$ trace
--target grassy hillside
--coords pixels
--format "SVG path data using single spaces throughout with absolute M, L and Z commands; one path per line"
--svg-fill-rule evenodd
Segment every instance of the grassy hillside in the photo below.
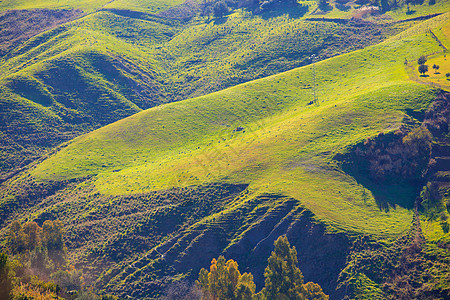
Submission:
M 220 252 L 239 259 L 239 263 L 253 270 L 257 283 L 261 284 L 265 256 L 260 253 L 270 253 L 270 244 L 279 234 L 286 233 L 300 252 L 300 265 L 306 278 L 319 283 L 336 299 L 347 293 L 337 288 L 340 277 L 358 293 L 368 295 L 375 291 L 363 289 L 374 285 L 376 292 L 384 293 L 381 284 L 387 279 L 364 272 L 338 277 L 351 253 L 353 237 L 364 235 L 390 245 L 390 240 L 401 236 L 404 243 L 411 234 L 412 207 L 419 188 L 406 182 L 376 182 L 346 173 L 339 158 L 367 139 L 393 135 L 400 130 L 409 131 L 419 125 L 425 111 L 436 96 L 437 90 L 431 85 L 417 83 L 408 76 L 409 67 L 404 60 L 415 61 L 420 55 L 436 55 L 443 51 L 438 42 L 421 27 L 446 28 L 449 14 L 426 22 L 400 37 L 360 50 L 316 63 L 318 103 L 311 104 L 313 93 L 313 66 L 307 66 L 196 98 L 152 108 L 77 138 L 30 170 L 2 185 L 3 220 L 15 218 L 42 221 L 49 218 L 60 218 L 67 226 L 70 258 L 95 279 L 95 287 L 112 293 L 142 298 L 158 296 L 172 280 L 194 274 Z M 367 285 L 358 288 L 351 276 L 366 276 Z M 379 253 L 368 251 L 363 258 L 372 263 Z M 321 265 L 329 266 L 330 273 L 318 272 Z M 400 254 L 408 245 L 401 244 L 396 251 Z
M 80 0 L 82 1 L 74 0 L 65 0 L 61 1 L 57 0 L 40 0 L 36 1 L 24 0 L 5 0 L 0 3 L 0 10 L 25 9 L 41 9 L 45 8 L 52 9 L 69 9 L 76 8 L 81 9 L 86 12 L 91 12 L 102 7 L 112 1 L 106 0 Z
M 104 8 L 127 9 L 127 10 L 140 11 L 150 13 L 158 13 L 183 2 L 183 0 L 129 0 L 125 1 L 121 0 L 112 0 L 114 1 L 106 0 L 40 0 L 36 1 L 24 0 L 5 0 L 0 3 L 0 11 L 4 10 L 21 9 L 80 9 L 88 13 Z
M 297 17 L 292 19 L 288 13 L 261 15 L 256 15 L 240 10 L 219 21 L 204 17 L 185 23 L 149 14 L 115 10 L 97 12 L 37 35 L 5 54 L 0 61 L 2 73 L 0 77 L 2 114 L 2 153 L 1 170 L 5 178 L 9 177 L 8 173 L 24 166 L 50 149 L 76 136 L 158 104 L 199 96 L 240 83 L 287 70 L 310 63 L 310 56 L 313 52 L 321 59 L 360 48 L 380 41 L 404 28 L 409 27 L 410 23 L 383 25 L 353 21 L 344 24 L 305 20 Z M 36 12 L 37 16 L 48 11 Z
M 405 218 L 409 218 L 408 212 L 400 208 L 389 213 L 380 212 L 374 199 L 365 203 L 362 197 L 364 188 L 340 171 L 333 157 L 359 142 L 382 131 L 395 131 L 407 119 L 406 110 L 424 110 L 434 97 L 431 88 L 408 82 L 403 62 L 405 57 L 412 59 L 421 55 L 441 51 L 432 37 L 421 35 L 398 41 L 382 44 L 316 64 L 319 105 L 307 105 L 312 98 L 312 71 L 310 66 L 191 100 L 161 106 L 141 113 L 77 139 L 69 146 L 44 162 L 32 173 L 39 180 L 62 180 L 96 174 L 95 186 L 101 193 L 116 194 L 140 193 L 155 190 L 217 182 L 252 183 L 250 187 L 255 193 L 278 192 L 300 200 L 318 216 L 345 224 L 355 230 L 373 233 L 399 233 L 406 228 Z M 366 210 L 366 221 L 359 218 L 348 218 L 347 214 L 355 213 Z M 378 216 L 386 226 L 382 231 L 376 222 Z M 349 197 L 346 207 L 336 199 Z M 236 132 L 240 125 L 244 130 Z
M 421 54 L 439 62 L 443 71 L 449 67 L 441 44 L 448 45 L 449 12 L 424 22 L 415 21 L 383 26 L 352 21 L 346 24 L 290 18 L 287 14 L 266 16 L 249 15 L 244 11 L 237 11 L 220 22 L 197 19 L 188 24 L 148 15 L 138 18 L 128 16 L 122 12 L 101 11 L 37 36 L 5 57 L 0 67 L 4 72 L 1 79 L 3 121 L 2 143 L 10 142 L 12 158 L 21 151 L 36 151 L 49 146 L 42 133 L 51 130 L 52 146 L 127 115 L 133 115 L 70 141 L 0 185 L 0 219 L 2 243 L 12 220 L 43 222 L 59 218 L 65 224 L 69 261 L 84 271 L 93 286 L 108 293 L 145 299 L 159 296 L 169 284 L 184 278 L 192 280 L 199 270 L 220 254 L 236 259 L 243 270 L 253 272 L 259 290 L 263 282 L 263 270 L 274 239 L 284 233 L 298 250 L 300 265 L 306 281 L 318 282 L 332 298 L 355 297 L 400 297 L 403 280 L 412 278 L 418 292 L 434 296 L 448 293 L 445 241 L 449 239 L 435 218 L 424 225 L 426 240 L 422 235 L 419 219 L 414 211 L 414 202 L 421 188 L 407 180 L 377 181 L 368 172 L 361 174 L 349 172 L 344 159 L 369 142 L 386 143 L 393 138 L 400 144 L 419 128 L 427 110 L 446 84 L 433 85 L 439 78 L 418 76 L 416 61 Z M 359 33 L 358 49 L 387 37 L 413 23 L 419 24 L 379 44 L 304 66 L 313 52 L 324 58 L 351 50 L 352 33 Z M 187 98 L 194 95 L 198 97 L 141 110 L 156 104 Z M 315 70 L 318 102 L 312 104 Z M 284 68 L 293 70 L 252 81 L 248 80 L 276 73 Z M 418 266 L 404 271 L 399 260 Z M 242 81 L 248 82 L 213 93 L 207 93 Z M 413 255 L 422 242 L 424 250 L 419 258 Z

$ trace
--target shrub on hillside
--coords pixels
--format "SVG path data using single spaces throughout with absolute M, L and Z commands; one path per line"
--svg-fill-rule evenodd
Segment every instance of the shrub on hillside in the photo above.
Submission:
M 421 73 L 423 75 L 428 72 L 428 65 L 420 64 L 422 65 L 419 65 L 418 69 L 419 73 Z
M 213 7 L 213 12 L 214 16 L 218 18 L 222 18 L 224 15 L 228 14 L 229 10 L 228 6 L 227 5 L 224 1 L 220 1 L 216 3 L 215 3 Z

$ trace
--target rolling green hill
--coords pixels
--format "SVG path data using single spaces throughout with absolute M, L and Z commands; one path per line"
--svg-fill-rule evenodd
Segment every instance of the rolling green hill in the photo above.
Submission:
M 281 234 L 286 234 L 299 253 L 300 266 L 307 280 L 318 282 L 335 299 L 353 291 L 350 296 L 367 297 L 397 292 L 395 283 L 384 285 L 393 267 L 383 266 L 376 275 L 370 272 L 370 264 L 376 265 L 376 258 L 387 255 L 386 264 L 396 257 L 390 246 L 401 255 L 414 235 L 419 236 L 413 206 L 420 187 L 407 180 L 377 182 L 366 173 L 361 176 L 348 171 L 342 159 L 370 139 L 384 143 L 394 137 L 401 144 L 414 138 L 409 132 L 417 132 L 426 111 L 440 93 L 436 86 L 416 82 L 410 75 L 410 64 L 422 55 L 443 56 L 443 49 L 428 30 L 449 31 L 449 13 L 422 23 L 400 35 L 379 44 L 315 63 L 318 102 L 313 104 L 313 65 L 306 66 L 195 98 L 151 108 L 77 138 L 1 186 L 3 235 L 7 228 L 5 221 L 15 219 L 43 221 L 47 219 L 61 219 L 67 227 L 67 242 L 70 260 L 92 277 L 95 287 L 111 293 L 141 298 L 156 297 L 174 280 L 196 277 L 198 269 L 220 254 L 235 258 L 254 273 L 258 286 L 262 284 L 262 270 L 274 239 Z M 429 242 L 427 253 L 438 273 L 423 281 L 436 296 L 449 291 L 445 281 L 445 256 L 437 245 Z M 359 260 L 368 260 L 367 270 L 357 266 Z M 370 242 L 357 248 L 360 237 Z M 437 228 L 439 237 L 448 238 L 448 234 Z
M 258 291 L 264 283 L 263 272 L 275 238 L 285 233 L 298 252 L 299 264 L 306 281 L 318 282 L 331 299 L 418 298 L 444 298 L 450 295 L 448 242 L 449 192 L 448 181 L 448 114 L 450 83 L 444 76 L 450 69 L 446 50 L 450 45 L 449 1 L 413 6 L 407 15 L 404 8 L 376 16 L 353 20 L 360 4 L 332 2 L 330 12 L 320 12 L 315 2 L 304 1 L 301 10 L 252 11 L 238 8 L 223 18 L 197 15 L 189 20 L 175 17 L 186 8 L 177 1 L 2 1 L 0 9 L 82 9 L 84 14 L 24 40 L 20 46 L 10 48 L 0 60 L 0 144 L 2 176 L 0 184 L 0 247 L 6 246 L 6 235 L 13 220 L 42 222 L 58 219 L 65 225 L 68 262 L 83 271 L 87 286 L 101 292 L 140 299 L 159 298 L 172 283 L 195 280 L 200 268 L 209 266 L 211 259 L 220 255 L 235 259 L 243 271 L 253 272 Z M 427 56 L 430 72 L 422 77 L 417 72 L 417 57 Z M 310 64 L 312 53 L 319 57 L 314 65 Z M 440 64 L 439 72 L 432 71 L 431 64 Z
M 10 177 L 23 167 L 60 144 L 72 138 L 148 108 L 164 103 L 177 101 L 209 93 L 244 82 L 271 75 L 310 63 L 310 55 L 314 53 L 322 59 L 377 43 L 412 25 L 417 21 L 385 24 L 354 20 L 339 22 L 308 21 L 306 15 L 299 14 L 292 16 L 287 12 L 272 12 L 257 14 L 244 10 L 237 10 L 221 20 L 205 17 L 199 17 L 186 22 L 143 9 L 136 12 L 120 9 L 120 1 L 114 1 L 102 9 L 83 14 L 79 11 L 67 12 L 55 11 L 54 15 L 61 14 L 74 15 L 77 19 L 62 19 L 69 22 L 28 38 L 39 31 L 26 30 L 40 15 L 52 18 L 52 10 L 36 10 L 28 16 L 24 13 L 8 14 L 6 24 L 17 24 L 16 18 L 24 18 L 17 30 L 10 33 L 23 33 L 0 60 L 0 89 L 1 97 L 0 130 L 2 135 L 0 168 L 3 180 Z M 39 7 L 28 2 L 14 2 L 16 6 L 7 6 L 11 8 Z M 41 2 L 43 8 L 58 8 L 49 4 L 67 5 L 62 2 Z M 101 2 L 91 2 L 96 5 Z

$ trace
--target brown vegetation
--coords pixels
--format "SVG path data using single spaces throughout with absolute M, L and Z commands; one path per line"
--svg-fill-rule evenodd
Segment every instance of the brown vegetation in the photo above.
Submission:
M 4 55 L 9 51 L 28 39 L 40 33 L 72 20 L 83 14 L 82 10 L 60 10 L 38 9 L 34 9 L 32 10 L 10 10 L 0 13 L 0 56 Z

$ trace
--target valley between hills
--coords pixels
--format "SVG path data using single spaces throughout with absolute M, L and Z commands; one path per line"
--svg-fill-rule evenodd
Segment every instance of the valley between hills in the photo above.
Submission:
M 275 244 L 284 236 L 295 249 L 303 281 L 317 283 L 327 296 L 283 296 L 287 299 L 446 299 L 450 296 L 450 137 L 449 133 L 450 105 L 450 2 L 445 0 L 415 1 L 248 1 L 72 0 L 18 1 L 0 1 L 0 253 L 0 285 L 9 286 L 8 299 L 269 299 L 266 269 Z M 221 256 L 238 264 L 240 272 L 252 273 L 251 296 L 210 296 L 203 288 L 200 270 Z

